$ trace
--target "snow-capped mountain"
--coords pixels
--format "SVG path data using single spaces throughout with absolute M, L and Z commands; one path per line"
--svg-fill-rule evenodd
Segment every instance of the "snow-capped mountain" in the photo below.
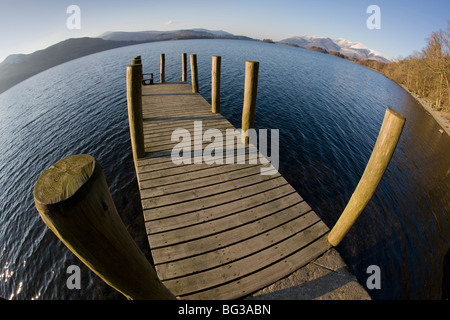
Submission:
M 336 51 L 350 58 L 365 59 L 371 59 L 381 61 L 387 63 L 393 60 L 379 52 L 369 48 L 362 44 L 358 42 L 353 42 L 349 40 L 342 38 L 336 39 L 334 40 L 326 37 L 310 36 L 304 36 L 300 37 L 297 36 L 281 40 L 280 43 L 291 44 L 299 46 L 304 48 L 319 47 L 327 50 L 328 51 Z

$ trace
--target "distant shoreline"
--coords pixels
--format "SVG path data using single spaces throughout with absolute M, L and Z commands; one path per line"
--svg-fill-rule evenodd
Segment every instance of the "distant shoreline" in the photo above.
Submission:
M 425 111 L 429 113 L 441 127 L 444 132 L 450 137 L 450 111 L 438 111 L 433 108 L 430 102 L 426 99 L 409 90 L 405 85 L 399 83 L 388 77 L 384 74 L 377 70 L 368 66 L 360 64 L 355 61 L 352 61 L 355 63 L 378 73 L 397 84 L 401 87 L 417 101 L 425 110 Z M 443 132 L 438 132 L 443 134 Z
M 401 84 L 399 84 L 402 88 L 412 96 L 426 111 L 431 115 L 447 134 L 450 138 L 450 112 L 440 111 L 435 110 L 431 105 L 426 99 L 419 96 L 415 93 L 408 90 L 408 89 L 405 85 Z

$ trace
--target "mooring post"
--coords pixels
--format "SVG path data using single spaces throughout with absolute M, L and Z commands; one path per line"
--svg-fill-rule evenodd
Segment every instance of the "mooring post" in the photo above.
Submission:
M 144 141 L 143 126 L 142 103 L 142 87 L 141 83 L 142 79 L 142 64 L 127 65 L 126 83 L 127 87 L 127 92 L 128 114 L 133 157 L 135 163 L 138 158 L 142 158 L 145 154 Z
M 212 112 L 215 113 L 220 113 L 220 83 L 221 61 L 221 57 L 219 56 L 213 56 L 212 59 L 212 67 L 211 98 Z
M 197 55 L 195 54 L 191 54 L 190 57 L 191 76 L 192 86 L 192 92 L 194 93 L 198 93 L 199 91 L 198 79 L 197 66 Z
M 362 177 L 342 214 L 328 236 L 328 240 L 331 245 L 336 247 L 351 228 L 374 194 L 391 159 L 398 142 L 404 126 L 405 121 L 405 117 L 396 111 L 389 108 L 386 111 L 382 125 L 375 145 L 372 153 Z
M 255 111 L 256 105 L 257 92 L 258 76 L 259 66 L 259 62 L 255 61 L 246 61 L 245 66 L 245 78 L 244 95 L 244 99 L 242 115 L 242 125 L 241 142 L 248 146 L 249 138 L 248 134 L 246 130 L 254 128 Z
M 130 299 L 174 299 L 174 295 L 160 282 L 154 269 L 131 237 L 118 214 L 106 182 L 103 170 L 93 157 L 84 154 L 70 156 L 59 161 L 41 174 L 34 187 L 34 199 L 36 207 L 42 219 L 49 228 L 76 256 L 109 285 Z
M 137 56 L 135 57 L 134 57 L 131 63 L 132 65 L 137 64 L 142 64 L 141 56 Z
M 160 54 L 160 82 L 163 83 L 165 82 L 165 54 Z
M 182 53 L 182 81 L 185 82 L 187 81 L 187 55 L 186 53 Z

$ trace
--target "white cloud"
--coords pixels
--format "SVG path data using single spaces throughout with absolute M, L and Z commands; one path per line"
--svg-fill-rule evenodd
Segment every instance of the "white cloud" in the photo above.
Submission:
M 164 22 L 165 25 L 170 25 L 174 22 L 171 20 Z

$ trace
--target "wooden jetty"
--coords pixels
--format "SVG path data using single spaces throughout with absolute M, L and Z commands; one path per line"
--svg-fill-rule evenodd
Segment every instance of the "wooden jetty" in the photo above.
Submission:
M 212 57 L 212 107 L 198 92 L 198 80 L 195 55 L 191 55 L 192 86 L 185 82 L 165 82 L 163 74 L 160 83 L 150 86 L 142 86 L 143 137 L 146 155 L 135 160 L 146 229 L 157 274 L 164 285 L 177 297 L 183 299 L 232 299 L 242 297 L 262 288 L 288 275 L 324 253 L 331 247 L 328 237 L 329 229 L 311 208 L 278 172 L 272 175 L 261 175 L 263 164 L 237 163 L 206 164 L 201 162 L 201 155 L 210 142 L 203 139 L 204 133 L 211 129 L 220 131 L 225 138 L 227 130 L 236 131 L 235 127 L 218 112 L 220 103 L 220 58 Z M 247 130 L 254 127 L 258 63 L 247 61 L 242 130 Z M 173 131 L 181 128 L 189 132 L 194 148 L 190 164 L 175 164 L 170 155 L 180 140 L 172 138 Z M 248 141 L 237 139 L 223 146 L 234 155 L 249 149 Z M 195 123 L 201 121 L 201 132 L 196 132 Z M 200 156 L 200 161 L 194 161 L 197 152 Z
M 170 157 L 171 151 L 178 142 L 171 141 L 171 133 L 178 128 L 185 128 L 194 135 L 194 122 L 201 120 L 203 133 L 195 139 L 201 139 L 204 132 L 209 129 L 219 129 L 225 138 L 227 129 L 236 130 L 222 115 L 211 113 L 211 106 L 197 93 L 193 93 L 188 83 L 165 83 L 144 87 L 142 92 L 143 118 L 146 157 L 137 159 L 136 165 L 146 229 L 157 274 L 165 286 L 178 297 L 185 299 L 232 299 L 247 295 L 270 284 L 291 273 L 325 252 L 330 246 L 326 237 L 328 229 L 311 208 L 278 172 L 273 175 L 261 175 L 262 164 L 204 164 L 174 164 Z M 237 153 L 245 149 L 245 145 L 237 141 L 232 146 L 228 145 L 227 149 L 234 148 Z M 209 144 L 200 142 L 202 148 Z
M 77 256 L 110 285 L 131 299 L 235 299 L 248 295 L 273 283 L 312 261 L 340 242 L 371 198 L 390 160 L 401 133 L 405 119 L 395 111 L 388 109 L 373 152 L 362 178 L 343 213 L 331 231 L 295 190 L 254 147 L 245 133 L 254 127 L 258 66 L 257 62 L 246 61 L 242 134 L 220 114 L 220 57 L 213 57 L 212 69 L 212 106 L 198 92 L 196 56 L 191 54 L 192 87 L 186 82 L 187 72 L 186 54 L 182 54 L 182 82 L 165 82 L 165 56 L 161 54 L 160 83 L 154 83 L 153 74 L 143 74 L 141 58 L 137 56 L 127 68 L 127 94 L 131 141 L 146 229 L 155 269 L 142 256 L 121 222 L 111 198 L 100 167 L 91 156 L 81 155 L 65 158 L 44 172 L 35 184 L 34 194 L 36 206 L 44 222 Z M 206 158 L 213 139 L 216 144 L 219 135 L 227 137 L 234 132 L 232 139 L 221 140 L 213 158 Z M 173 159 L 179 154 L 180 143 L 183 147 L 183 158 Z M 223 149 L 222 159 L 215 154 Z

